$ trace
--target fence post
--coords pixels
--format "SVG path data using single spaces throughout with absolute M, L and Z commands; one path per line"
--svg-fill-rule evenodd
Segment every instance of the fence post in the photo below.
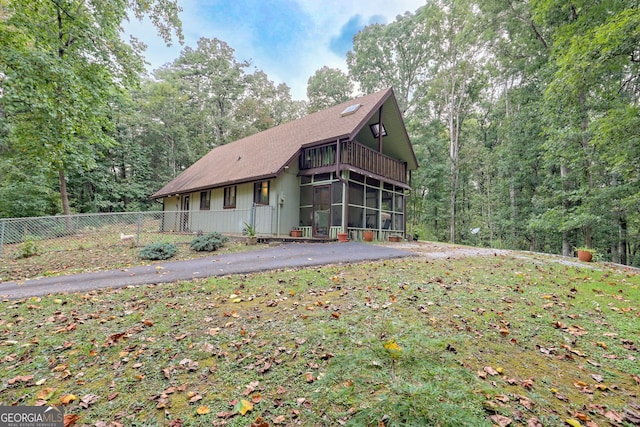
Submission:
M 0 258 L 2 258 L 5 229 L 6 220 L 2 219 L 0 221 L 1 224 L 0 229 Z
M 138 215 L 136 239 L 136 245 L 139 246 L 140 246 L 140 237 L 142 225 L 143 218 L 143 214 L 140 212 L 139 211 Z

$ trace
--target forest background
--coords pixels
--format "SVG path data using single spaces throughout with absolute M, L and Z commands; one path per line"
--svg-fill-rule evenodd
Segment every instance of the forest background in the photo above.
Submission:
M 640 266 L 640 8 L 637 0 L 433 0 L 387 24 L 371 24 L 355 35 L 345 59 L 347 72 L 324 66 L 308 79 L 307 100 L 294 100 L 287 84 L 275 84 L 266 73 L 235 57 L 234 49 L 223 40 L 203 38 L 194 46 L 185 47 L 177 58 L 146 76 L 143 46 L 135 40 L 122 41 L 122 24 L 127 17 L 149 17 L 167 42 L 182 39 L 178 1 L 54 0 L 0 1 L 0 218 L 95 212 L 156 210 L 161 207 L 148 196 L 213 148 L 344 101 L 390 86 L 394 87 L 420 167 L 412 176 L 412 190 L 408 204 L 408 230 L 424 239 L 570 255 L 576 247 L 596 248 L 601 259 Z

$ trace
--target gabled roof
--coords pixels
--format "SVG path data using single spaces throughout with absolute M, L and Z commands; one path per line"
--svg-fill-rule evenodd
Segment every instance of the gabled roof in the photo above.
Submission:
M 303 147 L 345 138 L 351 141 L 373 116 L 377 118 L 379 107 L 385 104 L 383 122 L 386 127 L 395 126 L 401 129 L 398 142 L 404 148 L 400 151 L 409 171 L 418 167 L 392 88 L 388 89 L 349 101 L 309 115 L 300 119 L 274 127 L 231 143 L 216 147 L 157 192 L 150 197 L 157 198 L 246 182 L 274 178 L 294 159 Z M 342 111 L 355 104 L 362 105 L 354 113 L 341 116 Z

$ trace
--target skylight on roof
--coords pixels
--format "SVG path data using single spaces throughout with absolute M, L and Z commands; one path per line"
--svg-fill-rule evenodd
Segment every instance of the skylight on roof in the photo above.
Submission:
M 341 117 L 342 117 L 353 114 L 361 107 L 361 104 L 354 104 L 344 109 L 341 113 Z

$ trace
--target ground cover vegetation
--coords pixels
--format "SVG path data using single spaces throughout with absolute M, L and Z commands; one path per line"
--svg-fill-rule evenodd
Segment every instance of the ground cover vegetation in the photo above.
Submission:
M 264 248 L 265 245 L 247 246 L 243 240 L 232 239 L 214 234 L 211 238 L 182 233 L 144 233 L 140 235 L 141 245 L 137 246 L 130 241 L 122 242 L 116 232 L 94 233 L 84 235 L 77 235 L 63 239 L 50 239 L 37 241 L 27 241 L 21 244 L 5 245 L 0 264 L 0 284 L 4 281 L 22 280 L 32 278 L 93 271 L 118 269 L 152 262 L 154 259 L 144 260 L 141 252 L 150 245 L 154 247 L 168 245 L 175 247 L 176 251 L 170 259 L 175 260 L 183 260 L 211 256 L 210 250 L 215 250 L 217 254 L 222 254 Z M 196 248 L 191 246 L 195 242 Z
M 575 246 L 597 248 L 601 258 L 635 266 L 640 264 L 640 170 L 639 67 L 640 13 L 635 0 L 545 0 L 526 2 L 507 0 L 435 0 L 386 24 L 371 24 L 355 35 L 353 48 L 345 57 L 345 71 L 322 66 L 308 81 L 306 102 L 294 100 L 286 83 L 275 84 L 267 75 L 236 55 L 233 47 L 216 37 L 202 39 L 148 77 L 143 76 L 141 45 L 121 42 L 117 30 L 126 14 L 124 3 L 74 0 L 35 3 L 1 0 L 0 5 L 0 62 L 5 65 L 0 76 L 0 218 L 75 212 L 133 211 L 154 208 L 147 197 L 214 147 L 285 122 L 352 97 L 354 86 L 367 93 L 392 85 L 399 101 L 418 160 L 424 166 L 413 174 L 408 210 L 409 231 L 427 239 L 570 255 Z M 166 39 L 181 39 L 176 1 L 128 2 L 136 16 L 150 15 Z
M 598 264 L 581 264 L 542 255 L 512 253 L 485 257 L 413 258 L 215 278 L 194 281 L 4 301 L 0 305 L 0 405 L 64 404 L 69 424 L 94 426 L 303 425 L 563 426 L 631 426 L 640 423 L 640 355 L 637 331 L 640 325 L 640 275 L 637 271 Z

